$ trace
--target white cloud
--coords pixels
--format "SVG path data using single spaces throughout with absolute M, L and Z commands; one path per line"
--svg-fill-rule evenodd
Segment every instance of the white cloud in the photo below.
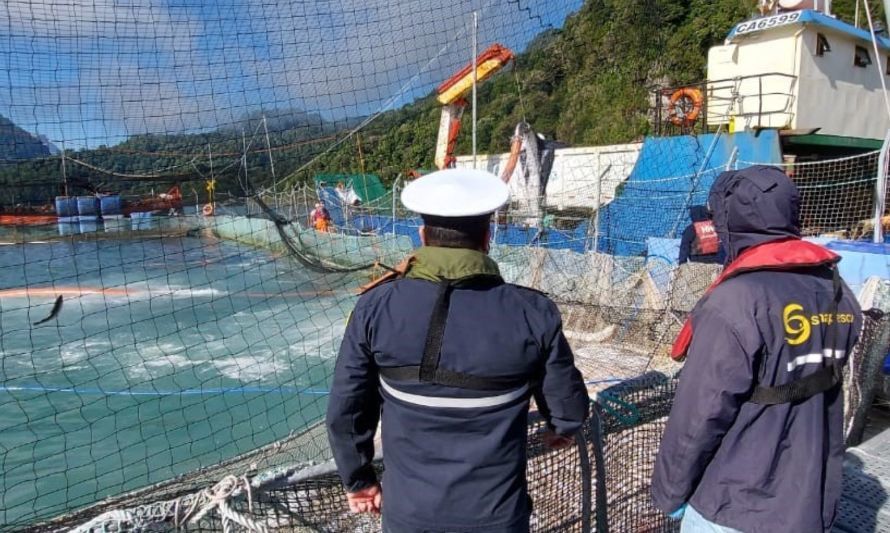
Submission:
M 11 63 L 9 78 L 15 88 L 5 88 L 15 102 L 1 112 L 37 126 L 50 119 L 65 124 L 69 132 L 79 127 L 86 144 L 100 144 L 103 139 L 137 133 L 194 131 L 224 125 L 257 108 L 300 108 L 332 117 L 363 115 L 375 111 L 403 90 L 398 105 L 424 94 L 470 59 L 469 25 L 473 9 L 480 11 L 479 50 L 495 41 L 521 47 L 550 23 L 559 24 L 582 0 L 535 2 L 528 0 L 357 0 L 298 2 L 291 0 L 222 0 L 180 4 L 163 0 L 4 0 L 0 5 L 0 28 L 9 28 L 11 48 L 0 48 L 0 64 Z M 0 96 L 5 82 L 0 76 Z

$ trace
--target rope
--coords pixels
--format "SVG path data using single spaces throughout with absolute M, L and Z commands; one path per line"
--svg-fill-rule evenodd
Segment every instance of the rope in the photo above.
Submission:
M 213 512 L 218 512 L 224 533 L 233 533 L 237 531 L 246 531 L 252 533 L 267 533 L 272 529 L 285 525 L 281 519 L 268 518 L 260 519 L 253 517 L 253 486 L 246 476 L 227 475 L 213 486 L 175 499 L 136 507 L 130 509 L 108 511 L 71 530 L 72 533 L 92 533 L 100 531 L 130 531 L 155 530 L 159 524 L 170 521 L 176 530 L 197 524 Z M 246 514 L 237 511 L 229 504 L 233 499 L 246 494 L 248 510 Z
M 261 198 L 257 193 L 253 198 L 262 211 L 266 213 L 274 224 L 277 231 L 284 245 L 298 261 L 305 267 L 311 270 L 321 273 L 352 273 L 370 269 L 375 267 L 379 261 L 353 267 L 344 267 L 339 265 L 331 264 L 320 259 L 311 257 L 304 253 L 293 243 L 291 238 L 285 230 L 285 226 L 291 225 L 293 223 L 272 209 Z M 301 247 L 306 248 L 297 232 L 295 235 Z
M 126 179 L 132 179 L 144 181 L 150 180 L 163 181 L 167 181 L 171 180 L 182 181 L 199 180 L 190 174 L 179 174 L 166 176 L 157 174 L 133 174 L 121 173 L 101 168 L 77 159 L 70 157 L 66 157 L 67 160 L 84 167 L 109 176 Z

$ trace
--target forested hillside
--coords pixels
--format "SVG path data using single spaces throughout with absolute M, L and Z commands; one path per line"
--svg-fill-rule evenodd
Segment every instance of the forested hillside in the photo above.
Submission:
M 527 120 L 539 133 L 576 145 L 614 144 L 638 140 L 650 131 L 650 90 L 654 85 L 685 83 L 704 79 L 708 47 L 721 42 L 733 25 L 755 13 L 756 0 L 587 0 L 579 11 L 567 19 L 563 28 L 542 33 L 517 57 L 514 66 L 479 86 L 478 145 L 480 153 L 507 151 L 513 130 L 518 121 Z M 440 110 L 431 95 L 399 109 L 384 113 L 358 134 L 326 153 L 322 152 L 345 133 L 319 117 L 294 110 L 278 113 L 270 122 L 272 146 L 288 146 L 274 152 L 277 179 L 293 184 L 310 179 L 316 173 L 365 171 L 378 174 L 388 183 L 409 169 L 431 169 Z M 205 156 L 209 146 L 218 154 L 216 172 L 223 168 L 219 189 L 242 195 L 244 189 L 272 183 L 268 154 L 257 152 L 248 157 L 248 176 L 239 171 L 240 134 L 228 130 L 198 135 L 137 136 L 114 148 L 71 154 L 96 166 L 126 173 L 196 174 L 210 172 Z M 0 188 L 23 180 L 58 178 L 58 159 L 38 164 L 0 167 Z M 835 13 L 852 22 L 855 0 L 834 0 Z M 457 153 L 470 152 L 470 120 L 466 120 Z M 113 180 L 82 168 L 72 170 L 77 177 L 107 183 Z M 247 118 L 245 130 L 254 131 L 258 116 Z M 875 7 L 874 21 L 881 22 L 884 14 Z M 169 152 L 169 156 L 144 155 Z
M 579 146 L 623 143 L 640 139 L 650 131 L 650 90 L 654 85 L 687 83 L 705 79 L 708 48 L 721 42 L 735 24 L 756 13 L 756 0 L 588 0 L 579 12 L 568 19 L 563 29 L 543 33 L 516 61 L 513 69 L 481 85 L 478 94 L 479 110 L 477 147 L 480 153 L 506 152 L 516 124 L 525 118 L 540 134 Z M 440 110 L 431 98 L 382 117 L 364 132 L 371 140 L 364 145 L 365 167 L 389 180 L 407 168 L 433 168 L 433 155 Z M 332 170 L 354 167 L 357 155 L 353 144 L 324 159 L 311 170 Z M 836 0 L 832 3 L 835 14 L 846 21 L 854 21 L 855 0 Z M 470 153 L 469 122 L 465 121 L 463 134 L 458 143 L 458 153 Z M 884 20 L 883 10 L 875 4 L 873 18 L 877 24 Z M 860 25 L 866 25 L 863 12 Z

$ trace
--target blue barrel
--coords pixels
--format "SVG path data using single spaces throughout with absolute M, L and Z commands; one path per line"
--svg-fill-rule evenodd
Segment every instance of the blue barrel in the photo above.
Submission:
M 99 223 L 95 217 L 90 220 L 86 220 L 83 218 L 80 219 L 79 226 L 79 232 L 83 234 L 84 233 L 94 233 L 98 231 Z
M 100 212 L 99 199 L 94 196 L 77 196 L 77 208 L 78 214 L 81 218 L 82 221 L 84 216 L 89 220 L 93 219 L 98 216 Z
M 122 211 L 122 201 L 120 195 L 108 195 L 100 198 L 100 209 L 103 217 L 113 215 L 120 215 Z
M 58 227 L 59 235 L 64 236 L 76 235 L 79 231 L 79 225 L 77 222 L 76 217 L 66 217 L 67 222 L 63 222 L 62 219 L 59 219 Z M 70 219 L 74 219 L 73 223 Z
M 124 230 L 129 224 L 122 215 L 115 216 L 114 214 L 110 216 L 103 216 L 103 223 L 104 231 L 109 233 L 114 232 L 119 232 Z
M 78 216 L 76 198 L 65 196 L 57 196 L 55 199 L 55 203 L 56 213 L 59 218 L 65 218 L 74 217 Z
M 76 224 L 80 221 L 78 216 L 69 216 L 67 217 L 59 217 L 57 222 L 61 225 L 62 224 Z
M 131 228 L 134 230 L 146 230 L 155 228 L 156 221 L 153 217 L 153 212 L 134 212 L 130 214 L 131 220 Z

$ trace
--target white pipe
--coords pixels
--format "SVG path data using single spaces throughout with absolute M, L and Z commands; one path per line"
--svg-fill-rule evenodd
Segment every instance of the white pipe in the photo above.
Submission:
M 400 178 L 397 178 L 393 185 L 392 192 L 392 216 L 391 220 L 392 230 L 392 237 L 394 241 L 397 237 L 396 228 L 396 221 L 397 201 Z
M 890 151 L 890 130 L 888 130 L 879 156 L 878 169 L 875 192 L 874 235 L 873 239 L 875 243 L 883 243 L 883 229 L 882 220 L 885 209 L 885 203 L 887 191 L 887 179 L 888 151 Z

